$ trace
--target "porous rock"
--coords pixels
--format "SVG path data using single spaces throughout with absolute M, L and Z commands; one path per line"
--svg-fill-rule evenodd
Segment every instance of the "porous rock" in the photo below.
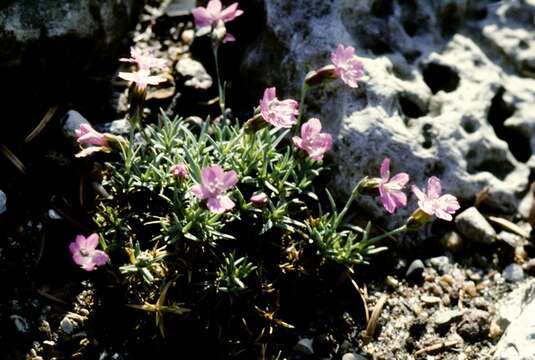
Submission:
M 250 80 L 251 90 L 260 98 L 264 87 L 277 86 L 281 97 L 298 97 L 301 81 L 306 73 L 329 63 L 330 54 L 339 43 L 355 47 L 366 70 L 359 89 L 352 89 L 337 81 L 313 89 L 306 98 L 306 117 L 318 116 L 335 139 L 332 157 L 338 169 L 333 181 L 336 188 L 347 194 L 363 175 L 378 176 L 380 163 L 386 156 L 392 160 L 392 174 L 402 171 L 409 173 L 413 183 L 424 187 L 428 177 L 435 175 L 441 179 L 444 191 L 471 202 L 481 190 L 487 189 L 488 195 L 482 198 L 483 204 L 501 211 L 511 212 L 516 211 L 520 195 L 527 189 L 529 169 L 535 162 L 532 151 L 535 147 L 535 122 L 530 112 L 534 99 L 535 80 L 508 63 L 511 57 L 526 64 L 528 51 L 518 52 L 518 56 L 504 48 L 505 37 L 525 41 L 529 49 L 535 49 L 533 33 L 506 31 L 514 28 L 519 17 L 528 19 L 533 10 L 533 1 L 496 2 L 488 0 L 473 2 L 459 0 L 433 1 L 338 0 L 334 1 L 308 0 L 285 1 L 279 0 L 264 0 L 266 19 L 265 29 L 259 40 L 252 45 L 242 65 L 243 74 Z M 367 198 L 360 202 L 377 215 L 385 214 L 375 199 Z M 398 221 L 407 216 L 415 207 L 409 198 L 409 206 L 390 219 Z M 504 31 L 493 35 L 489 27 L 493 24 Z M 533 29 L 533 23 L 523 22 L 524 26 Z M 499 17 L 501 22 L 493 22 L 494 17 Z

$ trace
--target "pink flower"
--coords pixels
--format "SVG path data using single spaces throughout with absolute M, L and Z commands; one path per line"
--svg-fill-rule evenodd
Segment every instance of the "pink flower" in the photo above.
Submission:
M 268 200 L 268 196 L 264 192 L 260 192 L 260 193 L 255 194 L 250 197 L 250 200 L 253 205 L 257 207 L 261 207 L 265 205 L 266 204 Z
M 292 140 L 296 146 L 307 152 L 312 159 L 317 160 L 322 160 L 325 153 L 331 149 L 332 145 L 332 138 L 330 134 L 320 132 L 322 127 L 320 121 L 316 118 L 311 118 L 301 126 L 301 137 L 294 136 Z
M 161 59 L 148 55 L 143 54 L 142 52 L 132 47 L 131 50 L 131 58 L 120 58 L 119 61 L 133 63 L 137 64 L 139 70 L 149 70 L 153 69 L 162 70 L 167 68 L 166 61 L 165 59 Z
M 201 176 L 201 184 L 194 185 L 191 190 L 200 200 L 207 200 L 207 207 L 213 212 L 219 214 L 231 209 L 235 206 L 234 202 L 227 195 L 223 194 L 229 189 L 236 185 L 238 178 L 236 172 L 232 170 L 226 172 L 218 165 L 213 165 L 206 168 L 202 169 Z
M 453 220 L 451 214 L 454 214 L 460 207 L 460 206 L 457 200 L 453 195 L 447 194 L 441 196 L 441 192 L 442 192 L 440 180 L 436 177 L 433 176 L 428 179 L 427 190 L 427 194 L 422 191 L 416 186 L 412 186 L 412 189 L 418 199 L 418 204 L 421 210 L 422 210 L 429 215 L 435 215 L 439 218 L 449 221 Z
M 183 179 L 187 178 L 188 174 L 188 171 L 186 165 L 182 163 L 174 165 L 171 168 L 171 174 L 176 177 Z
M 202 7 L 197 7 L 192 10 L 192 14 L 194 17 L 195 23 L 197 27 L 204 27 L 208 26 L 215 27 L 219 21 L 226 22 L 230 21 L 243 14 L 242 10 L 237 9 L 239 3 L 235 2 L 223 10 L 221 1 L 217 0 L 210 0 L 208 3 L 206 8 Z
M 104 134 L 100 133 L 95 130 L 88 124 L 81 124 L 79 129 L 74 130 L 77 138 L 77 142 L 81 144 L 92 145 L 103 146 L 107 146 L 107 141 Z
M 135 83 L 139 88 L 144 89 L 148 85 L 158 85 L 158 84 L 166 81 L 165 77 L 161 75 L 151 75 L 150 71 L 146 69 L 141 69 L 133 73 L 127 72 L 119 72 L 118 76 L 123 79 Z
M 76 240 L 69 245 L 69 249 L 72 255 L 73 261 L 77 264 L 81 266 L 81 268 L 87 271 L 91 271 L 95 269 L 95 267 L 105 265 L 109 260 L 108 254 L 101 250 L 95 250 L 99 242 L 99 235 L 95 233 L 86 238 L 82 235 L 77 235 Z
M 336 74 L 349 86 L 353 88 L 358 88 L 357 80 L 363 76 L 363 65 L 357 58 L 354 54 L 354 48 L 349 46 L 350 47 L 344 47 L 343 45 L 339 44 L 335 52 L 331 53 L 331 60 L 335 68 Z
M 380 169 L 381 178 L 379 184 L 380 200 L 387 212 L 391 213 L 391 214 L 395 212 L 396 208 L 405 207 L 407 202 L 406 194 L 402 190 L 403 188 L 409 180 L 409 175 L 405 173 L 400 173 L 390 178 L 390 158 L 385 158 L 382 163 Z
M 298 114 L 298 105 L 297 101 L 290 99 L 280 101 L 276 97 L 276 87 L 266 88 L 263 97 L 260 101 L 261 114 L 265 121 L 266 121 L 278 128 L 290 128 L 297 122 L 296 117 Z

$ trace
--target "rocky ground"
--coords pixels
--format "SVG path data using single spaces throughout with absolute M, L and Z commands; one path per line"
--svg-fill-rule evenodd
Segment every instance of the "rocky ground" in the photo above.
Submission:
M 340 296 L 328 293 L 329 303 L 311 310 L 309 321 L 284 339 L 283 359 L 535 359 L 532 312 L 535 301 L 535 244 L 530 237 L 529 213 L 533 195 L 528 187 L 534 167 L 532 152 L 535 126 L 530 107 L 533 101 L 533 32 L 526 17 L 535 12 L 533 1 L 495 2 L 444 1 L 434 8 L 426 1 L 361 1 L 358 7 L 350 1 L 313 2 L 292 9 L 280 2 L 268 0 L 240 5 L 254 17 L 237 24 L 240 41 L 225 53 L 226 77 L 234 79 L 229 100 L 236 114 L 245 120 L 266 82 L 296 87 L 307 66 L 322 65 L 336 41 L 357 45 L 364 57 L 369 76 L 360 93 L 351 94 L 328 88 L 325 93 L 315 93 L 317 103 L 308 104 L 309 111 L 331 119 L 330 129 L 341 139 L 333 163 L 352 163 L 335 182 L 340 185 L 361 175 L 353 170 L 373 160 L 357 154 L 381 153 L 407 165 L 414 174 L 441 171 L 449 191 L 462 194 L 465 211 L 452 226 L 440 224 L 417 235 L 387 242 L 391 250 L 357 272 L 353 280 L 340 285 Z M 120 359 L 147 358 L 174 348 L 152 332 L 138 331 L 144 327 L 153 329 L 153 317 L 133 317 L 118 295 L 106 287 L 110 274 L 83 275 L 72 266 L 66 249 L 77 230 L 90 228 L 91 195 L 95 191 L 88 164 L 72 162 L 72 128 L 86 119 L 119 133 L 125 131 L 125 83 L 109 80 L 118 69 L 117 62 L 96 73 L 79 58 L 75 64 L 84 67 L 82 91 L 68 81 L 58 96 L 36 96 L 47 93 L 47 87 L 35 87 L 35 109 L 5 110 L 12 117 L 22 112 L 29 121 L 13 132 L 21 136 L 0 135 L 5 149 L 0 184 L 7 195 L 7 213 L 0 208 L 0 273 L 5 282 L 0 297 L 0 351 L 9 359 Z M 217 107 L 209 105 L 216 95 L 211 75 L 214 71 L 207 44 L 193 40 L 194 34 L 189 11 L 195 1 L 148 2 L 130 36 L 103 36 L 95 48 L 115 47 L 107 56 L 126 56 L 130 45 L 151 49 L 173 65 L 171 84 L 149 94 L 149 111 L 155 115 L 160 108 L 172 115 L 216 114 Z M 27 32 L 23 47 L 16 42 L 2 55 L 2 64 L 26 66 L 39 36 Z M 124 34 L 125 22 L 109 24 L 112 18 L 97 17 L 82 28 L 81 38 L 90 39 L 97 34 Z M 57 29 L 71 29 L 72 24 L 53 23 L 46 52 L 54 52 L 54 40 L 70 38 Z M 133 10 L 132 3 L 126 1 L 107 4 L 120 19 Z M 56 104 L 60 104 L 30 141 L 26 137 Z M 0 16 L 0 27 L 5 25 L 17 10 L 15 6 Z M 258 65 L 259 57 L 268 48 L 272 57 Z M 83 6 L 77 10 L 82 19 L 91 9 Z M 375 140 L 373 153 L 362 139 Z M 50 66 L 56 59 L 48 57 L 40 66 Z M 354 19 L 366 12 L 371 14 L 358 22 Z M 342 321 L 332 315 L 343 309 Z M 275 19 L 288 19 L 275 27 Z M 266 19 L 265 29 L 256 19 Z M 276 72 L 286 58 L 286 68 Z M 307 10 L 312 16 L 297 16 Z M 379 36 L 384 42 L 371 43 Z

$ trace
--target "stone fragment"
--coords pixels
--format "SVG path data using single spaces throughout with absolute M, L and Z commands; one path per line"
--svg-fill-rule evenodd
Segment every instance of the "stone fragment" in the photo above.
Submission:
M 524 278 L 524 272 L 522 266 L 514 263 L 509 265 L 503 270 L 502 275 L 505 280 L 512 282 L 518 282 L 523 280 Z
M 421 277 L 425 268 L 424 263 L 419 259 L 415 259 L 410 265 L 407 270 L 405 275 L 407 279 L 413 280 L 417 280 L 422 278 Z
M 179 74 L 186 78 L 185 83 L 184 81 L 185 86 L 192 87 L 196 89 L 209 89 L 212 85 L 212 78 L 207 72 L 204 67 L 201 63 L 188 57 L 184 57 L 180 59 L 176 65 L 176 69 Z
M 535 281 L 531 280 L 520 287 L 507 296 L 499 305 L 498 317 L 496 323 L 502 331 L 505 330 L 505 332 L 497 344 L 493 359 L 496 360 L 504 360 L 515 359 L 526 360 L 535 358 L 535 317 L 532 315 L 535 314 Z
M 457 332 L 464 340 L 471 341 L 477 341 L 485 338 L 488 336 L 490 327 L 489 317 L 489 313 L 485 311 L 476 309 L 471 309 L 466 311 L 463 315 L 461 323 L 457 326 Z
M 457 229 L 465 239 L 476 242 L 486 244 L 490 244 L 494 242 L 496 238 L 496 232 L 479 211 L 475 207 L 471 207 L 456 216 L 455 221 Z
M 2 191 L 0 189 L 0 214 L 3 214 L 7 209 L 7 198 L 6 194 Z
M 314 354 L 313 345 L 313 339 L 307 338 L 301 338 L 294 347 L 295 351 L 303 354 L 309 356 Z
M 63 126 L 62 129 L 64 136 L 70 139 L 74 142 L 76 142 L 76 130 L 79 129 L 81 124 L 91 125 L 88 120 L 84 117 L 78 112 L 74 110 L 69 110 L 63 118 L 62 121 Z

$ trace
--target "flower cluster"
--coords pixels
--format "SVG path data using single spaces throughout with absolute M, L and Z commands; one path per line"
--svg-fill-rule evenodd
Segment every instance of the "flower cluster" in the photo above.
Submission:
M 442 190 L 440 181 L 437 177 L 433 176 L 428 179 L 427 191 L 425 192 L 413 185 L 412 189 L 418 200 L 418 205 L 420 210 L 431 216 L 435 216 L 444 220 L 451 221 L 452 215 L 461 207 L 454 196 L 449 194 L 441 195 Z M 379 199 L 386 211 L 392 214 L 398 208 L 407 206 L 407 197 L 403 190 L 404 186 L 409 182 L 409 175 L 406 173 L 399 173 L 390 178 L 390 158 L 385 158 L 382 163 L 380 169 L 380 178 L 377 182 L 380 196 Z

